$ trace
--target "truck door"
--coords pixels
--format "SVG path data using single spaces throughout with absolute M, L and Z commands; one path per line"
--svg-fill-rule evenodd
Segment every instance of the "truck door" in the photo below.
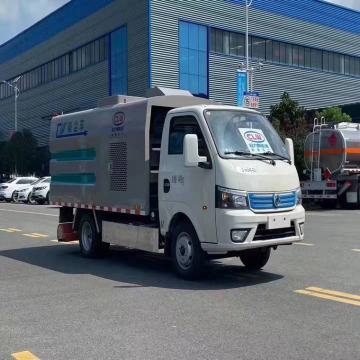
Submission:
M 215 213 L 215 172 L 214 163 L 211 158 L 207 141 L 204 137 L 198 120 L 194 114 L 174 116 L 165 124 L 162 140 L 159 175 L 159 205 L 160 225 L 163 233 L 167 231 L 170 222 L 174 215 L 178 213 L 183 213 L 189 217 L 196 231 L 201 242 L 217 242 L 216 236 Z M 195 134 L 198 136 L 199 156 L 206 156 L 212 168 L 194 167 L 185 167 L 183 149 L 183 140 L 186 134 Z

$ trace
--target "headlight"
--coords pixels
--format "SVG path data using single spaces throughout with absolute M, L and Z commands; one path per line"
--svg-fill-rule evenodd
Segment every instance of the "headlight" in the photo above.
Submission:
M 216 189 L 216 207 L 218 208 L 229 209 L 248 209 L 247 193 L 245 192 L 233 190 L 217 186 Z
M 300 187 L 298 190 L 297 188 L 296 195 L 296 204 L 298 205 L 302 204 L 302 192 Z
M 46 186 L 42 187 L 40 187 L 35 190 L 42 190 L 46 189 Z

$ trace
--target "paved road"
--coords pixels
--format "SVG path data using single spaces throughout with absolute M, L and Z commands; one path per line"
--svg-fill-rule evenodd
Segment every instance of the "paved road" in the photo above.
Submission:
M 113 250 L 107 259 L 90 260 L 80 257 L 77 244 L 64 245 L 51 241 L 56 238 L 57 209 L 45 206 L 31 206 L 0 203 L 0 359 L 11 359 L 13 353 L 28 351 L 41 360 L 116 359 L 241 359 L 245 360 L 276 359 L 360 359 L 360 250 L 360 211 L 308 212 L 305 244 L 282 247 L 275 252 L 263 272 L 246 272 L 237 258 L 213 262 L 208 269 L 206 278 L 200 282 L 187 282 L 174 277 L 169 263 L 161 258 L 136 252 Z M 18 354 L 14 358 L 25 359 L 25 354 Z

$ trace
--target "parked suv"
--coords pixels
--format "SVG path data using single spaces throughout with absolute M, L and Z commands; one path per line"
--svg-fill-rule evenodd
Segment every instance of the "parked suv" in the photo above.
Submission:
M 33 188 L 31 195 L 30 195 L 32 199 L 33 199 L 38 203 L 40 204 L 49 203 L 50 187 L 51 177 L 47 177 L 40 183 L 36 184 Z
M 26 203 L 35 204 L 36 200 L 33 198 L 32 193 L 34 186 L 39 187 L 42 183 L 48 179 L 50 178 L 48 177 L 43 177 L 30 184 L 19 190 L 17 190 L 14 196 L 17 201 Z
M 26 185 L 30 184 L 36 181 L 38 179 L 34 177 L 18 177 L 13 179 L 12 179 L 5 183 L 0 184 L 0 200 L 4 200 L 8 202 L 13 201 L 15 200 L 16 192 L 16 191 L 21 189 Z

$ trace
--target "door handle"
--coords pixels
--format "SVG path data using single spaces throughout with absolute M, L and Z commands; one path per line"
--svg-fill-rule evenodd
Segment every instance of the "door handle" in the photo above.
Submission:
M 169 179 L 164 179 L 163 185 L 163 189 L 164 193 L 169 193 L 170 189 L 170 183 Z

